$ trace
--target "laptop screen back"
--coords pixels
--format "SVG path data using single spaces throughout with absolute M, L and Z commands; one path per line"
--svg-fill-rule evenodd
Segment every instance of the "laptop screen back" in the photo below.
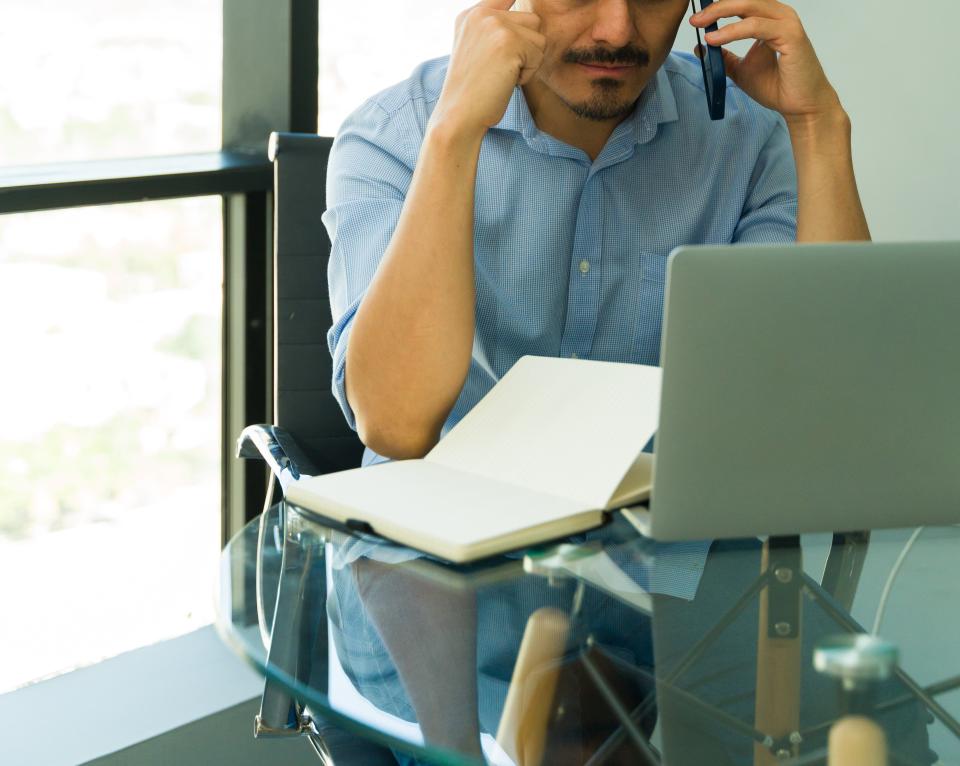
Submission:
M 894 527 L 960 521 L 960 243 L 710 247 L 682 248 L 670 255 L 663 337 L 663 387 L 651 509 L 653 537 L 665 540 L 692 539 Z

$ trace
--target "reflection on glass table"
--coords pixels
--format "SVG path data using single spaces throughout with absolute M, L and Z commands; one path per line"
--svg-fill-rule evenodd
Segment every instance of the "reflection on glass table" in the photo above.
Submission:
M 657 592 L 655 571 L 669 563 L 669 550 L 642 537 L 618 515 L 602 529 L 571 541 L 458 567 L 379 540 L 334 529 L 294 507 L 275 506 L 233 539 L 223 553 L 218 624 L 222 637 L 267 677 L 259 732 L 297 731 L 314 735 L 328 725 L 387 747 L 396 762 L 531 764 L 683 764 L 824 763 L 830 726 L 849 712 L 865 712 L 884 732 L 892 764 L 960 763 L 960 643 L 960 581 L 952 575 L 960 527 L 884 531 L 846 539 L 846 546 L 868 555 L 840 558 L 855 568 L 856 596 L 820 584 L 832 542 L 830 535 L 772 541 L 744 540 L 715 542 L 690 600 Z M 879 615 L 878 633 L 899 649 L 900 664 L 858 689 L 814 668 L 814 647 L 872 628 Z

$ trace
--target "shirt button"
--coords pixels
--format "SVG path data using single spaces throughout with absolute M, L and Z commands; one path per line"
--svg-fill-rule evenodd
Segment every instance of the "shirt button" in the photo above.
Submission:
M 590 264 L 588 260 L 585 259 L 580 261 L 579 268 L 580 272 L 585 275 L 589 272 L 590 268 Z

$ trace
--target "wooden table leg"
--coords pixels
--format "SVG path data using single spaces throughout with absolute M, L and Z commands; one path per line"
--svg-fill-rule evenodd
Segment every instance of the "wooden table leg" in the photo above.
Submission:
M 880 726 L 868 718 L 860 716 L 847 716 L 839 721 L 831 728 L 828 744 L 828 766 L 887 766 L 887 748 L 885 734 Z
M 565 613 L 550 607 L 542 607 L 529 617 L 519 651 L 496 737 L 498 743 L 518 766 L 540 766 L 545 748 L 547 729 L 552 709 L 563 656 L 570 629 L 570 620 Z
M 799 711 L 801 664 L 801 607 L 799 543 L 793 553 L 793 561 L 790 566 L 778 565 L 776 540 L 766 540 L 762 554 L 761 572 L 765 573 L 772 568 L 771 583 L 760 592 L 759 620 L 757 654 L 757 683 L 755 705 L 755 728 L 778 739 L 799 730 Z M 776 755 L 760 743 L 754 747 L 754 766 L 773 766 L 777 761 Z M 774 556 L 771 564 L 771 542 L 774 542 Z M 774 599 L 782 600 L 771 605 L 771 589 Z M 774 611 L 774 621 L 771 625 L 771 612 Z M 783 599 L 790 599 L 793 603 L 783 603 Z M 784 619 L 780 619 L 782 613 L 789 615 Z

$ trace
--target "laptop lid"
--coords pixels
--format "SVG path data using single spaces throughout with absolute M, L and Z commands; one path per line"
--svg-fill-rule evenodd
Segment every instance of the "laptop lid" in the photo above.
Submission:
M 960 522 L 960 243 L 795 245 L 680 248 L 670 255 L 662 352 L 663 386 L 651 501 L 650 534 L 657 539 L 678 540 L 862 529 Z

